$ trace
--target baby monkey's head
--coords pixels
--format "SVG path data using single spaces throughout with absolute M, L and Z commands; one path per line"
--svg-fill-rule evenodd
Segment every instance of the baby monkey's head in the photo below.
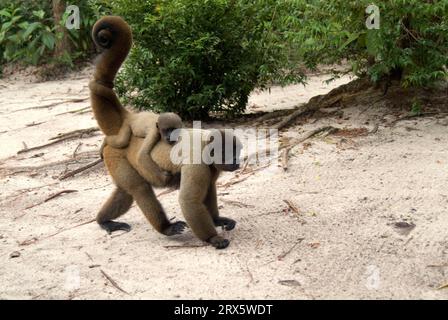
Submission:
M 183 124 L 182 125 L 182 120 L 177 114 L 173 113 L 161 113 L 158 118 L 157 125 L 162 141 L 163 140 L 169 144 L 174 145 L 177 141 L 178 135 L 172 135 L 174 130 L 182 128 Z

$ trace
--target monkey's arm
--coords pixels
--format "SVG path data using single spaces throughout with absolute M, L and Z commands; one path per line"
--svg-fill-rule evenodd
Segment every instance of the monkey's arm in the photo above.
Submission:
M 215 226 L 221 226 L 225 230 L 229 231 L 235 228 L 236 224 L 236 221 L 232 219 L 224 217 L 220 217 L 219 212 L 217 198 L 216 183 L 217 177 L 216 173 L 215 176 L 211 181 L 204 203 L 211 215 Z
M 106 137 L 106 143 L 112 147 L 117 148 L 124 148 L 128 146 L 131 138 L 132 132 L 131 128 L 129 124 L 125 122 L 121 128 L 120 129 L 117 135 L 113 135 L 109 136 Z
M 181 181 L 179 199 L 180 206 L 184 216 L 189 226 L 197 237 L 202 240 L 211 243 L 216 249 L 222 249 L 228 246 L 229 241 L 217 235 L 212 216 L 204 202 L 207 196 L 210 182 L 212 177 L 210 167 L 204 164 L 200 165 L 189 164 L 187 165 L 183 165 L 181 171 Z
M 170 175 L 165 175 L 162 170 L 158 167 L 149 154 L 155 145 L 160 139 L 159 132 L 155 126 L 153 130 L 152 127 L 149 132 L 147 132 L 146 136 L 140 149 L 137 154 L 137 162 L 142 169 L 146 174 L 149 177 L 150 181 L 154 181 L 160 185 L 165 185 L 171 177 Z

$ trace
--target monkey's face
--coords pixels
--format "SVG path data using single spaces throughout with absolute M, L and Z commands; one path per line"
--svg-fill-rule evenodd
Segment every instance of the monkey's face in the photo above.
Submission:
M 173 145 L 177 142 L 179 134 L 176 135 L 172 133 L 178 128 L 159 128 L 160 136 L 161 134 L 161 139 L 168 143 L 168 144 Z

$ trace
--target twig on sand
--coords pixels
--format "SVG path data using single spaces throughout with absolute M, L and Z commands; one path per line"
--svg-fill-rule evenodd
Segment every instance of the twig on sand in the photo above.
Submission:
M 235 184 L 237 184 L 246 180 L 257 172 L 269 166 L 271 164 L 268 164 L 251 171 L 247 174 L 241 178 L 233 179 L 223 184 L 219 184 L 216 186 L 220 187 L 227 188 Z
M 280 130 L 287 126 L 300 116 L 306 113 L 311 111 L 315 111 L 321 108 L 320 106 L 316 104 L 316 105 L 309 103 L 308 103 L 297 108 L 296 110 L 273 126 L 273 130 L 274 129 Z
M 76 130 L 71 132 L 60 134 L 58 136 L 48 139 L 51 141 L 51 142 L 38 146 L 30 148 L 26 147 L 26 144 L 23 149 L 18 151 L 18 155 L 23 153 L 32 151 L 48 147 L 62 142 L 68 140 L 82 137 L 84 135 L 89 135 L 100 130 L 97 128 L 88 128 L 86 129 Z
M 282 161 L 281 160 L 283 170 L 286 171 L 288 170 L 288 161 L 289 153 L 289 149 L 284 149 L 286 150 L 283 150 L 281 155 Z
M 49 201 L 53 199 L 62 195 L 62 194 L 66 194 L 70 193 L 79 192 L 76 190 L 62 190 L 50 196 L 44 200 L 38 203 L 32 205 L 25 208 L 25 210 L 33 208 Z M 16 219 L 23 217 L 23 216 L 27 214 L 25 213 L 15 218 Z
M 72 156 L 74 158 L 76 158 L 77 153 L 82 144 L 82 142 L 80 142 L 75 149 Z
M 222 198 L 221 197 L 221 201 L 230 205 L 242 208 L 253 208 L 254 206 L 243 203 L 238 201 L 230 200 Z
M 300 212 L 296 205 L 291 201 L 289 200 L 283 200 L 283 202 L 285 202 L 292 211 L 298 215 L 299 213 L 300 215 Z
M 274 129 L 281 130 L 289 125 L 300 116 L 308 112 L 314 112 L 320 109 L 328 108 L 340 102 L 351 98 L 358 95 L 360 91 L 364 88 L 371 86 L 369 82 L 365 79 L 357 79 L 330 91 L 328 94 L 316 96 L 310 99 L 309 102 L 304 105 L 299 106 L 298 108 L 289 115 L 275 125 L 274 124 Z
M 442 285 L 437 288 L 439 290 L 448 288 L 448 283 L 447 283 L 443 285 Z
M 163 246 L 164 248 L 171 249 L 175 249 L 192 248 L 197 248 L 204 247 L 208 246 L 204 244 L 202 245 L 171 245 Z
M 285 113 L 292 113 L 291 110 L 282 110 L 280 111 L 268 112 L 251 121 L 253 123 L 261 123 L 265 121 L 285 116 Z
M 21 111 L 32 110 L 50 108 L 59 105 L 67 103 L 79 103 L 85 101 L 89 99 L 89 97 L 85 97 L 87 98 L 79 98 L 71 99 L 53 103 L 40 106 L 29 107 L 21 109 L 16 110 L 11 112 L 12 113 L 20 112 Z
M 282 147 L 285 148 L 289 151 L 290 150 L 297 145 L 304 142 L 309 139 L 322 132 L 325 132 L 325 136 L 335 132 L 339 129 L 336 128 L 331 126 L 325 126 L 310 131 L 305 134 L 301 137 L 293 140 L 286 145 Z
M 61 133 L 56 136 L 49 139 L 50 140 L 57 140 L 65 138 L 78 137 L 82 136 L 83 135 L 88 135 L 95 132 L 99 131 L 99 128 L 97 127 L 89 127 L 91 128 L 81 129 L 80 129 L 64 133 Z
M 33 238 L 19 243 L 19 246 L 25 246 L 36 243 L 38 241 L 48 239 L 66 231 L 74 229 L 88 224 L 92 223 L 96 221 L 96 219 L 93 219 L 82 223 L 80 223 L 71 227 L 63 229 L 54 233 L 39 239 L 40 238 Z
M 60 177 L 59 180 L 64 180 L 75 175 L 87 170 L 103 162 L 103 160 L 102 159 L 98 159 L 98 160 L 79 168 L 69 172 Z
M 285 252 L 278 256 L 278 260 L 283 260 L 287 255 L 291 253 L 294 248 L 306 238 L 302 237 L 300 238 L 298 238 L 295 244 L 289 249 Z
M 12 198 L 14 198 L 18 197 L 23 194 L 26 193 L 33 191 L 37 189 L 41 189 L 47 187 L 52 186 L 59 183 L 60 182 L 53 182 L 53 183 L 42 185 L 36 187 L 28 188 L 17 190 L 17 193 L 15 194 L 9 195 L 5 197 L 0 199 L 2 201 Z
M 50 200 L 51 200 L 63 194 L 73 193 L 75 192 L 79 192 L 76 190 L 65 190 L 58 192 L 55 194 L 49 197 L 43 201 L 44 203 L 49 201 Z
M 398 118 L 391 122 L 391 126 L 395 125 L 397 122 L 407 120 L 411 120 L 417 118 L 428 116 L 430 116 L 443 114 L 445 113 L 437 112 L 425 112 L 423 113 L 422 113 L 406 115 L 402 117 Z
M 128 295 L 129 295 L 129 293 L 122 289 L 113 278 L 110 277 L 104 270 L 100 269 L 100 270 L 103 275 L 112 285 L 113 286 L 118 290 Z
M 91 108 L 92 107 L 88 106 L 86 107 L 85 107 L 78 109 L 65 112 L 57 114 L 55 115 L 58 116 L 68 114 L 81 114 L 85 111 L 89 111 Z

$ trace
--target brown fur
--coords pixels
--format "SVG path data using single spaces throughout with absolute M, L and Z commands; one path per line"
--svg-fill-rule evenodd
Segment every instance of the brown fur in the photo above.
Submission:
M 161 170 L 154 162 L 150 156 L 150 153 L 155 144 L 161 139 L 171 145 L 170 136 L 171 132 L 182 127 L 182 121 L 180 117 L 173 113 L 164 113 L 157 115 L 151 112 L 129 113 L 125 114 L 124 122 L 118 134 L 106 137 L 105 143 L 115 148 L 124 148 L 128 146 L 132 135 L 145 139 L 140 150 L 138 150 L 138 166 L 142 168 L 146 172 L 152 173 L 153 178 L 155 186 L 165 186 L 172 177 L 168 172 Z M 104 143 L 99 153 L 102 154 L 105 145 Z
M 139 164 L 139 154 L 145 139 L 132 136 L 128 146 L 124 148 L 116 148 L 106 145 L 103 154 L 105 164 L 116 185 L 116 189 L 100 210 L 97 217 L 98 223 L 109 232 L 117 230 L 127 230 L 129 225 L 112 221 L 127 212 L 134 199 L 147 219 L 156 230 L 165 235 L 172 235 L 181 233 L 186 225 L 182 222 L 171 223 L 167 218 L 162 206 L 155 196 L 152 186 L 159 184 L 153 173 Z M 229 231 L 236 223 L 230 219 L 219 217 L 216 192 L 216 180 L 221 169 L 227 170 L 225 165 L 187 164 L 173 164 L 170 157 L 172 146 L 159 140 L 153 147 L 150 154 L 153 161 L 160 169 L 170 172 L 177 180 L 181 175 L 179 202 L 183 213 L 194 234 L 202 240 L 207 241 L 217 248 L 226 248 L 229 241 L 217 235 L 215 226 L 222 226 Z M 103 51 L 97 61 L 94 79 L 90 84 L 92 107 L 100 128 L 107 136 L 117 135 L 122 127 L 129 114 L 121 105 L 113 90 L 113 83 L 116 73 L 129 51 L 132 41 L 131 30 L 125 21 L 118 17 L 106 17 L 99 20 L 95 25 L 93 31 L 93 37 L 96 43 Z M 176 179 L 164 185 L 176 184 Z M 236 169 L 233 164 L 231 171 Z

